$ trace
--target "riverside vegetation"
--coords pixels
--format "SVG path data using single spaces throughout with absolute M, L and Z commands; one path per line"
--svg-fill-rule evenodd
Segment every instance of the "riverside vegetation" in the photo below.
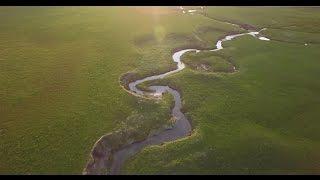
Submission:
M 171 125 L 170 110 L 172 106 L 172 98 L 167 95 L 160 101 L 134 97 L 120 86 L 123 82 L 121 77 L 128 72 L 133 74 L 133 79 L 138 79 L 154 74 L 159 74 L 175 68 L 170 56 L 178 49 L 189 48 L 211 49 L 218 39 L 231 32 L 244 32 L 243 28 L 236 27 L 223 22 L 234 22 L 248 28 L 268 28 L 263 33 L 266 37 L 270 37 L 270 42 L 257 41 L 247 35 L 223 44 L 225 48 L 218 52 L 199 54 L 187 54 L 182 60 L 187 64 L 187 68 L 180 72 L 164 79 L 147 83 L 147 85 L 169 85 L 179 90 L 182 96 L 183 110 L 192 124 L 194 134 L 183 140 L 146 148 L 125 163 L 122 174 L 162 174 L 267 173 L 319 173 L 319 160 L 318 152 L 320 148 L 318 131 L 320 102 L 318 96 L 320 86 L 317 77 L 319 67 L 320 15 L 318 8 L 268 7 L 207 7 L 204 13 L 184 14 L 172 7 L 40 7 L 1 7 L 0 18 L 2 25 L 0 32 L 0 115 L 0 174 L 80 174 L 87 161 L 93 145 L 102 135 L 114 132 L 121 132 L 109 141 L 113 146 L 132 141 L 140 140 L 162 128 Z M 236 73 L 226 73 L 232 66 L 236 66 Z M 201 64 L 206 64 L 205 68 L 201 68 Z

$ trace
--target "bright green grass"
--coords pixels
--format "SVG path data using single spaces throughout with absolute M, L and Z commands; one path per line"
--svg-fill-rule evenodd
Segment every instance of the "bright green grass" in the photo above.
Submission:
M 257 41 L 250 37 L 243 37 L 228 44 L 233 46 L 228 51 L 240 62 L 239 73 L 227 75 L 210 75 L 197 73 L 187 70 L 171 78 L 168 82 L 181 88 L 185 105 L 189 115 L 196 125 L 195 135 L 184 141 L 170 144 L 164 147 L 150 147 L 125 166 L 128 173 L 197 173 L 319 173 L 319 160 L 318 151 L 320 150 L 319 133 L 317 132 L 320 102 L 316 97 L 320 88 L 316 75 L 320 66 L 317 58 L 320 54 L 317 50 L 319 46 L 305 47 L 301 45 L 290 45 L 283 43 Z M 254 48 L 243 47 L 244 44 L 251 44 Z
M 224 44 L 225 49 L 218 53 L 227 54 L 234 58 L 239 67 L 239 72 L 232 74 L 209 74 L 191 71 L 189 68 L 167 79 L 154 84 L 169 84 L 182 90 L 184 106 L 195 127 L 194 135 L 180 142 L 170 143 L 165 146 L 157 146 L 146 149 L 135 157 L 126 165 L 124 173 L 159 174 L 201 174 L 242 173 L 246 174 L 259 173 L 319 173 L 320 165 L 319 166 L 320 135 L 317 129 L 320 125 L 319 118 L 320 102 L 317 97 L 320 87 L 317 76 L 320 67 L 319 58 L 320 54 L 319 50 L 320 45 L 312 44 L 304 47 L 304 41 L 312 37 L 294 32 L 289 40 L 299 42 L 295 44 L 275 41 L 259 41 L 249 36 L 245 36 Z M 285 16 L 294 16 L 298 26 L 308 27 L 317 32 L 313 36 L 319 36 L 319 24 L 309 22 L 320 19 L 319 12 L 290 8 L 285 9 L 279 8 L 264 10 L 260 8 L 212 8 L 210 12 L 228 18 L 246 22 L 265 25 L 269 16 L 278 16 L 286 26 Z M 268 37 L 273 38 L 272 33 L 267 30 Z M 309 29 L 299 27 L 298 30 L 305 31 Z
M 103 135 L 118 129 L 122 122 L 126 122 L 126 118 L 138 112 L 151 115 L 145 117 L 145 126 L 141 128 L 141 132 L 155 128 L 167 121 L 169 117 L 168 108 L 159 108 L 161 104 L 156 104 L 152 101 L 142 101 L 126 92 L 120 87 L 119 78 L 122 74 L 135 69 L 140 73 L 145 73 L 160 66 L 164 70 L 173 64 L 170 59 L 168 51 L 149 51 L 154 56 L 148 55 L 133 44 L 135 38 L 150 33 L 158 37 L 159 45 L 168 33 L 191 34 L 194 28 L 210 21 L 199 16 L 188 18 L 176 13 L 162 14 L 154 14 L 137 11 L 133 8 L 77 7 L 2 7 L 0 13 L 1 28 L 0 33 L 0 109 L 1 119 L 0 124 L 1 130 L 0 137 L 0 173 L 60 173 L 80 174 L 85 165 L 94 142 Z M 166 49 L 172 49 L 178 45 L 168 44 Z M 155 116 L 164 117 L 155 122 Z M 164 57 L 161 59 L 155 58 L 151 59 L 147 57 Z
M 171 104 L 169 98 L 157 103 L 133 97 L 120 87 L 119 78 L 124 72 L 133 71 L 142 76 L 174 67 L 171 57 L 173 49 L 197 44 L 206 47 L 213 47 L 217 39 L 229 31 L 241 31 L 232 26 L 197 15 L 184 15 L 176 12 L 164 13 L 162 8 L 155 8 L 152 12 L 141 8 L 91 7 L 1 7 L 0 14 L 1 29 L 0 36 L 0 174 L 24 173 L 39 174 L 80 174 L 86 163 L 91 149 L 95 141 L 104 134 L 129 126 L 141 131 L 141 136 L 146 136 L 147 132 L 169 122 L 168 108 Z M 234 74 L 205 74 L 187 69 L 169 77 L 165 82 L 181 90 L 184 106 L 195 128 L 193 137 L 163 146 L 149 147 L 128 162 L 125 167 L 125 173 L 268 173 L 276 172 L 285 173 L 319 173 L 319 133 L 317 132 L 320 104 L 317 98 L 320 86 L 317 77 L 319 66 L 319 47 L 317 37 L 312 45 L 304 46 L 305 41 L 312 41 L 311 35 L 319 36 L 319 13 L 316 9 L 274 8 L 244 8 L 222 7 L 209 9 L 208 14 L 217 18 L 236 20 L 258 26 L 271 28 L 264 32 L 268 37 L 286 40 L 290 37 L 295 43 L 272 41 L 268 42 L 255 40 L 251 37 L 242 37 L 234 41 L 226 43 L 222 53 L 232 57 L 240 71 Z M 155 40 L 141 46 L 135 45 L 134 39 L 151 34 Z M 277 28 L 285 29 L 286 38 L 277 33 Z M 217 29 L 213 31 L 200 31 L 209 26 Z M 135 124 L 139 118 L 143 115 L 143 123 Z M 176 39 L 172 34 L 183 35 Z M 272 23 L 272 19 L 277 19 L 277 23 Z M 294 23 L 298 27 L 289 27 Z

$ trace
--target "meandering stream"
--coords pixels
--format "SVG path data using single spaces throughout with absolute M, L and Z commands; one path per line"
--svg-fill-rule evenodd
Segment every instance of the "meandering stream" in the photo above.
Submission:
M 193 51 L 197 53 L 203 51 L 198 49 L 186 49 L 175 52 L 172 56 L 172 60 L 178 65 L 176 69 L 162 74 L 151 76 L 129 83 L 129 89 L 131 93 L 139 97 L 144 96 L 151 96 L 159 98 L 161 97 L 163 93 L 167 93 L 171 94 L 174 98 L 174 106 L 171 113 L 175 120 L 174 124 L 171 129 L 167 129 L 155 135 L 149 137 L 143 141 L 132 143 L 113 153 L 113 157 L 109 174 L 120 174 L 120 169 L 127 159 L 131 157 L 140 151 L 144 148 L 148 146 L 155 145 L 159 145 L 163 143 L 177 140 L 191 135 L 192 128 L 190 123 L 186 117 L 181 111 L 182 106 L 180 93 L 176 90 L 168 86 L 151 86 L 147 88 L 153 92 L 147 92 L 140 89 L 136 86 L 144 82 L 160 79 L 164 78 L 175 73 L 177 73 L 185 68 L 185 64 L 181 60 L 181 58 L 185 53 Z M 217 47 L 209 51 L 218 51 L 223 49 L 222 42 L 229 41 L 240 36 L 249 35 L 260 40 L 267 41 L 271 40 L 258 34 L 265 28 L 259 31 L 253 32 L 243 33 L 225 36 L 224 38 L 217 41 L 215 46 Z
M 172 74 L 179 72 L 185 68 L 185 64 L 181 60 L 181 56 L 186 53 L 192 51 L 199 52 L 202 50 L 194 49 L 185 49 L 174 53 L 172 57 L 173 61 L 177 64 L 177 69 L 161 74 L 147 77 L 130 83 L 129 88 L 132 93 L 140 96 L 149 95 L 153 96 L 158 97 L 167 92 L 173 96 L 175 104 L 172 110 L 172 115 L 176 120 L 172 128 L 150 137 L 143 141 L 131 144 L 118 151 L 114 153 L 112 166 L 111 167 L 110 174 L 118 174 L 122 165 L 124 164 L 125 160 L 132 156 L 147 146 L 153 145 L 157 145 L 161 144 L 165 142 L 173 141 L 187 136 L 191 134 L 191 127 L 190 123 L 186 117 L 181 111 L 182 106 L 181 101 L 181 97 L 178 91 L 168 86 L 153 86 L 147 87 L 154 92 L 146 92 L 137 88 L 137 85 L 147 81 L 150 81 L 164 78 Z M 241 36 L 246 35 L 250 35 L 259 39 L 260 40 L 269 40 L 267 37 L 258 36 L 260 31 L 256 32 L 252 32 L 230 35 L 227 36 L 216 43 L 216 48 L 209 51 L 217 51 L 223 49 L 222 42 L 228 41 Z

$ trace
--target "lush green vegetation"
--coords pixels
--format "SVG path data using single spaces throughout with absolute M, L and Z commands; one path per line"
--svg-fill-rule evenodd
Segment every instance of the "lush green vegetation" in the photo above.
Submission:
M 204 174 L 219 173 L 319 173 L 319 161 L 320 137 L 318 131 L 320 102 L 317 96 L 320 86 L 317 79 L 317 74 L 320 64 L 318 59 L 320 46 L 315 38 L 312 44 L 304 47 L 304 42 L 312 37 L 299 35 L 314 29 L 313 36 L 319 36 L 319 25 L 315 23 L 310 24 L 311 20 L 320 19 L 320 13 L 313 10 L 287 8 L 265 8 L 233 8 L 211 8 L 208 14 L 219 15 L 234 21 L 253 23 L 253 25 L 262 27 L 273 19 L 269 16 L 279 17 L 285 23 L 285 17 L 294 15 L 298 28 L 292 29 L 291 38 L 281 37 L 283 41 L 260 41 L 248 36 L 244 36 L 224 44 L 225 48 L 221 52 L 234 58 L 239 67 L 239 72 L 232 74 L 210 74 L 192 71 L 188 69 L 178 74 L 160 82 L 152 82 L 156 84 L 168 84 L 178 87 L 182 92 L 186 110 L 195 125 L 195 131 L 193 136 L 180 142 L 170 143 L 163 147 L 158 146 L 146 149 L 130 161 L 126 166 L 126 173 L 154 173 L 158 174 L 171 173 L 175 174 L 186 173 Z M 266 30 L 265 34 L 272 39 L 275 31 Z M 281 38 L 278 33 L 277 38 Z M 284 34 L 289 31 L 285 30 Z
M 204 52 L 200 52 L 196 53 L 197 52 L 189 53 L 187 54 L 182 57 L 184 63 L 186 64 L 194 70 L 198 71 L 209 72 L 233 72 L 234 70 L 234 66 L 231 61 L 232 61 L 230 57 L 221 56 L 220 53 L 213 52 L 207 51 L 202 51 Z
M 214 20 L 198 14 L 183 14 L 172 8 L 80 7 L 0 7 L 0 117 L 0 173 L 61 174 L 65 173 L 80 174 L 86 163 L 92 146 L 102 135 L 121 129 L 132 129 L 137 132 L 133 139 L 140 139 L 164 125 L 170 123 L 169 108 L 172 102 L 169 96 L 163 101 L 156 102 L 132 96 L 120 86 L 119 79 L 124 73 L 131 72 L 140 77 L 174 68 L 171 56 L 174 49 L 189 47 L 212 48 L 218 38 L 229 32 L 239 32 L 243 30 L 217 20 L 225 20 L 249 24 L 259 28 L 268 27 L 263 33 L 273 41 L 259 41 L 248 35 L 223 44 L 225 48 L 220 52 L 204 55 L 211 57 L 205 60 L 211 63 L 220 63 L 222 70 L 229 66 L 225 57 L 231 58 L 232 62 L 240 71 L 235 73 L 211 73 L 192 70 L 189 65 L 184 71 L 152 84 L 168 84 L 180 90 L 183 98 L 184 108 L 194 127 L 194 132 L 191 137 L 164 145 L 146 148 L 127 162 L 123 173 L 153 173 L 157 174 L 204 173 L 319 173 L 319 165 L 320 135 L 317 131 L 320 105 L 318 94 L 320 87 L 317 77 L 319 66 L 320 14 L 317 8 L 262 8 L 211 7 L 206 9 L 207 16 L 218 19 Z M 195 61 L 201 54 L 189 55 Z M 186 63 L 192 61 L 185 58 Z
M 157 104 L 151 101 L 136 98 L 123 90 L 119 83 L 119 78 L 126 72 L 137 72 L 140 77 L 159 71 L 165 71 L 174 65 L 171 59 L 171 53 L 174 48 L 194 44 L 193 30 L 199 26 L 209 24 L 210 20 L 197 16 L 185 17 L 174 10 L 165 8 L 83 7 L 1 7 L 0 16 L 2 24 L 0 32 L 0 99 L 1 104 L 0 139 L 0 173 L 81 173 L 88 159 L 90 151 L 94 143 L 103 135 L 119 129 L 136 121 L 143 115 L 144 119 L 140 124 L 138 138 L 170 121 L 169 106 L 172 102 L 162 101 Z M 151 41 L 137 41 L 145 36 L 150 37 Z M 220 32 L 212 34 L 216 36 L 221 35 Z M 228 26 L 224 28 L 229 31 Z

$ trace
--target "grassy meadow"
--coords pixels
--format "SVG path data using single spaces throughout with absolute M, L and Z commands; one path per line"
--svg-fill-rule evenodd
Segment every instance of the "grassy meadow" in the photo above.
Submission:
M 320 102 L 317 96 L 320 86 L 317 79 L 317 74 L 320 67 L 319 60 L 319 26 L 315 21 L 320 20 L 320 11 L 316 9 L 292 8 L 236 8 L 230 7 L 218 8 L 208 9 L 208 16 L 239 23 L 248 23 L 260 28 L 267 27 L 268 30 L 261 32 L 272 40 L 270 41 L 259 41 L 250 36 L 246 36 L 224 43 L 224 50 L 216 52 L 216 56 L 225 55 L 231 56 L 239 72 L 227 74 L 216 71 L 215 74 L 196 71 L 191 67 L 165 80 L 149 83 L 150 84 L 168 84 L 181 90 L 187 114 L 194 124 L 194 134 L 189 138 L 178 142 L 168 143 L 165 147 L 157 146 L 146 149 L 135 157 L 126 165 L 124 173 L 131 174 L 226 174 L 297 174 L 318 174 L 320 166 L 319 162 L 320 138 L 317 128 L 320 124 L 319 119 Z M 197 54 L 188 53 L 182 59 L 187 63 L 191 60 L 199 61 L 205 59 L 214 63 L 217 59 L 214 53 L 200 54 L 197 60 Z M 280 20 L 279 25 L 273 28 L 272 18 Z M 296 28 L 283 28 L 294 23 Z M 289 15 L 295 18 L 288 19 Z M 282 23 L 283 29 L 279 27 Z
M 268 7 L 206 7 L 206 16 L 197 13 L 193 15 L 183 14 L 174 7 L 0 7 L 0 174 L 81 174 L 86 164 L 93 144 L 103 135 L 121 129 L 132 129 L 137 132 L 134 140 L 142 139 L 158 129 L 170 123 L 170 110 L 172 99 L 166 96 L 163 101 L 146 100 L 132 96 L 121 87 L 119 81 L 122 75 L 129 72 L 141 77 L 175 68 L 171 57 L 173 50 L 190 47 L 212 48 L 220 37 L 231 32 L 243 32 L 244 30 L 222 22 L 227 21 L 249 24 L 258 28 L 268 28 L 262 33 L 272 41 L 260 41 L 250 36 L 244 36 L 222 44 L 226 48 L 217 52 L 198 54 L 186 54 L 183 58 L 187 65 L 186 69 L 165 79 L 148 84 L 168 84 L 181 92 L 184 110 L 192 123 L 194 131 L 190 137 L 160 146 L 149 147 L 130 159 L 123 168 L 123 174 L 163 174 L 280 173 L 320 173 L 320 134 L 317 129 L 320 125 L 320 100 L 318 94 L 320 87 L 317 76 L 320 68 L 320 23 L 320 12 L 318 8 Z M 191 67 L 194 60 L 200 63 L 205 62 L 214 67 L 207 73 Z M 227 73 L 231 63 L 237 67 L 237 73 Z

